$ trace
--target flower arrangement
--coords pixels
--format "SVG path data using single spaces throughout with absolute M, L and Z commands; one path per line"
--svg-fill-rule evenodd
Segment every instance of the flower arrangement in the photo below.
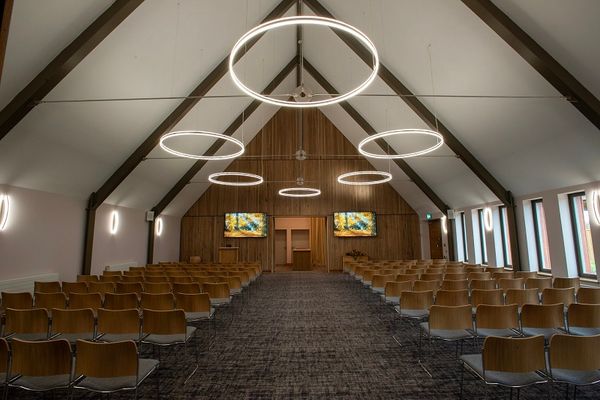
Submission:
M 350 256 L 354 258 L 356 260 L 361 256 L 366 256 L 366 253 L 364 253 L 358 250 L 354 249 L 349 252 L 346 253 L 346 256 Z

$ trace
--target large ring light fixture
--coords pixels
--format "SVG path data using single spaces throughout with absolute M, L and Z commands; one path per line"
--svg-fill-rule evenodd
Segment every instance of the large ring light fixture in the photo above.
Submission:
M 382 171 L 356 171 L 343 174 L 337 177 L 337 181 L 342 184 L 349 185 L 371 185 L 380 184 L 388 182 L 392 179 L 392 174 Z M 375 175 L 384 177 L 380 179 L 376 179 L 368 181 L 353 181 L 346 179 L 354 176 L 363 176 Z
M 210 161 L 213 160 L 225 160 L 235 158 L 243 154 L 245 150 L 244 144 L 239 140 L 231 136 L 207 131 L 193 130 L 188 130 L 186 131 L 176 131 L 165 134 L 160 139 L 160 147 L 168 153 L 181 157 L 193 159 Z M 186 153 L 177 151 L 167 146 L 166 141 L 173 138 L 179 137 L 183 137 L 186 136 L 194 136 L 221 139 L 231 143 L 239 147 L 238 151 L 234 153 L 223 155 L 215 155 L 209 156 Z
M 209 182 L 216 184 L 230 186 L 252 186 L 262 184 L 264 181 L 263 177 L 259 175 L 241 172 L 220 172 L 211 174 L 208 178 Z M 219 178 L 224 176 L 249 178 L 255 180 L 239 182 L 227 181 L 220 180 Z
M 7 226 L 8 218 L 9 218 L 10 206 L 10 201 L 9 196 L 4 194 L 0 194 L 0 231 L 4 231 Z
M 484 224 L 486 231 L 492 231 L 493 229 L 493 216 L 491 208 L 487 207 L 483 209 Z
M 238 88 L 248 95 L 256 99 L 272 105 L 287 107 L 304 108 L 324 106 L 338 103 L 350 99 L 364 90 L 374 81 L 377 76 L 379 67 L 379 56 L 376 48 L 372 41 L 363 33 L 356 28 L 346 23 L 336 20 L 328 18 L 316 16 L 293 16 L 272 20 L 257 26 L 249 31 L 240 38 L 232 49 L 229 58 L 229 72 L 233 81 Z M 246 44 L 263 33 L 283 27 L 295 25 L 312 25 L 323 26 L 348 33 L 364 45 L 372 55 L 373 61 L 372 72 L 366 80 L 353 89 L 341 95 L 335 97 L 317 101 L 307 102 L 300 102 L 281 100 L 264 95 L 249 88 L 239 79 L 234 70 L 234 63 L 239 52 L 244 49 Z
M 596 223 L 600 225 L 600 191 L 593 191 L 592 194 L 592 202 L 591 200 L 592 208 L 592 212 L 593 212 Z
M 286 188 L 279 190 L 278 194 L 282 196 L 289 197 L 298 197 L 296 198 L 305 197 L 313 197 L 321 195 L 321 190 L 315 188 L 301 187 L 293 187 L 291 188 Z
M 366 157 L 381 159 L 398 159 L 414 157 L 429 153 L 441 147 L 444 143 L 443 136 L 438 132 L 426 129 L 412 129 L 400 129 L 392 130 L 372 135 L 362 140 L 359 144 L 358 149 L 359 153 Z M 414 135 L 431 136 L 437 138 L 437 142 L 432 146 L 425 149 L 413 152 L 400 154 L 378 154 L 367 152 L 364 148 L 367 144 L 374 141 L 392 136 L 400 136 L 402 135 Z

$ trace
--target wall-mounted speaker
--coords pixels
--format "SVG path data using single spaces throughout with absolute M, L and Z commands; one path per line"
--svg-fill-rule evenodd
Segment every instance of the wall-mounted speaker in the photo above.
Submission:
M 151 222 L 154 221 L 155 214 L 154 211 L 147 211 L 146 214 L 146 220 L 147 222 Z

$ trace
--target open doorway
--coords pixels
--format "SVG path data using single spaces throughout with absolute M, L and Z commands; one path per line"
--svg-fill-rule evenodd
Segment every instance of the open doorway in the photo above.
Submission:
M 295 271 L 327 270 L 326 221 L 326 217 L 275 217 L 274 222 L 274 243 L 273 247 L 274 253 L 274 272 Z

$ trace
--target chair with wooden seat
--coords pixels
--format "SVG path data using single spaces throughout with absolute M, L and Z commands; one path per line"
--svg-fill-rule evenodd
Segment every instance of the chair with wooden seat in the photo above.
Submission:
M 469 282 L 467 279 L 459 280 L 446 280 L 447 274 L 442 282 L 440 289 L 443 290 L 467 290 L 469 287 Z
M 34 293 L 53 293 L 60 292 L 62 291 L 61 284 L 60 282 L 56 281 L 35 281 L 34 284 Z
M 116 288 L 115 293 L 121 294 L 126 293 L 135 293 L 139 297 L 143 291 L 143 286 L 141 282 L 117 282 L 116 284 Z
M 113 310 L 102 308 L 98 310 L 97 325 L 97 341 L 114 342 L 132 340 L 138 343 L 141 341 L 141 321 L 139 312 L 137 308 Z
M 51 335 L 54 337 L 68 340 L 72 345 L 79 339 L 90 340 L 94 340 L 96 335 L 95 328 L 95 319 L 93 309 L 53 309 L 52 314 Z
M 575 288 L 572 287 L 568 288 L 547 288 L 542 291 L 542 304 L 553 304 L 562 303 L 566 309 L 571 304 L 575 302 Z
M 541 293 L 544 289 L 548 288 L 552 288 L 552 278 L 527 278 L 525 282 L 525 288 L 528 289 L 534 288 L 538 289 L 539 294 L 541 295 Z
M 517 304 L 519 308 L 519 314 L 523 305 L 528 304 L 540 304 L 539 300 L 538 291 L 536 287 L 531 289 L 508 289 L 505 294 L 505 304 Z
M 109 343 L 90 342 L 81 340 L 77 342 L 77 356 L 75 364 L 75 373 L 79 378 L 73 389 L 84 390 L 99 393 L 113 393 L 123 391 L 134 391 L 136 400 L 138 397 L 138 388 L 148 377 L 159 368 L 159 360 L 140 358 L 135 341 L 125 341 Z M 159 392 L 155 394 L 159 399 Z
M 35 341 L 40 340 L 47 340 L 49 336 L 49 315 L 47 310 L 42 308 L 28 309 L 15 309 L 7 308 L 5 314 L 5 322 L 2 336 L 11 339 L 15 338 L 19 339 Z
M 403 292 L 400 300 L 400 304 L 394 308 L 402 319 L 407 318 L 405 319 L 421 321 L 426 319 L 429 314 L 429 308 L 434 304 L 434 294 L 432 290 L 426 291 L 415 291 L 413 285 L 413 290 Z
M 148 275 L 148 274 L 144 276 L 144 282 L 147 283 L 169 283 L 169 278 L 165 275 Z
M 450 271 L 452 270 L 447 270 L 447 271 L 444 275 L 444 281 L 448 281 L 467 280 L 467 273 L 460 271 L 461 272 Z
M 490 279 L 472 279 L 474 280 L 469 280 L 469 286 L 471 290 L 476 290 L 474 289 L 483 290 L 489 290 L 496 289 L 497 285 L 497 281 Z
M 5 310 L 9 308 L 16 309 L 29 309 L 33 308 L 34 303 L 32 294 L 28 292 L 21 292 L 17 293 L 7 292 L 1 292 L 2 307 L 1 305 L 2 310 Z
M 14 378 L 8 382 L 7 392 L 13 388 L 17 388 L 35 392 L 46 392 L 56 390 L 63 390 L 70 391 L 73 382 L 72 365 L 73 358 L 69 342 L 63 339 L 44 341 L 30 341 L 15 339 L 11 342 L 12 354 L 9 375 Z M 10 398 L 19 398 L 11 394 Z M 8 393 L 4 394 L 6 399 Z
M 484 304 L 489 305 L 504 305 L 504 295 L 502 289 L 490 289 L 486 290 L 482 289 L 476 289 L 471 291 L 471 299 L 472 311 L 474 315 L 477 307 Z
M 100 276 L 99 277 L 99 281 L 102 282 L 109 282 L 116 283 L 121 281 L 122 277 L 121 275 L 102 275 Z
M 566 332 L 563 307 L 563 304 L 524 304 L 521 310 L 521 331 L 524 336 L 530 336 L 543 335 L 548 341 L 553 334 Z
M 524 278 L 522 279 L 534 278 L 538 277 L 538 273 L 535 271 L 516 271 L 514 272 L 515 278 Z
M 501 289 L 506 293 L 507 290 L 512 289 L 524 289 L 525 282 L 525 278 L 520 278 L 508 279 L 502 278 L 497 280 L 497 284 L 499 289 Z
M 403 292 L 412 290 L 413 285 L 413 281 L 387 281 L 382 298 L 385 304 L 396 306 L 399 305 L 400 298 Z
M 228 276 L 227 279 L 226 283 L 227 282 L 229 286 L 231 296 L 235 296 L 241 294 L 242 290 L 242 285 L 241 280 L 238 276 Z
M 91 309 L 96 318 L 98 309 L 103 307 L 103 302 L 102 297 L 100 293 L 85 293 L 81 294 L 77 293 L 72 293 L 69 299 L 69 309 Z
M 434 304 L 444 306 L 461 306 L 469 304 L 469 293 L 467 289 L 461 290 L 440 290 L 436 292 Z
M 138 308 L 139 302 L 138 297 L 136 293 L 125 293 L 121 294 L 117 293 L 106 293 L 104 300 L 104 308 L 111 310 L 123 310 L 127 309 Z
M 117 271 L 106 270 L 102 271 L 102 276 L 122 276 L 122 271 Z
M 202 293 L 202 285 L 198 283 L 187 283 L 177 284 L 177 283 L 172 285 L 172 292 L 175 294 L 179 293 L 192 294 Z
M 73 293 L 88 293 L 88 284 L 85 282 L 62 282 L 62 292 L 69 298 L 70 294 Z
M 77 282 L 84 282 L 88 283 L 93 282 L 99 282 L 99 277 L 96 275 L 77 275 Z
M 467 354 L 460 357 L 462 367 L 460 383 L 460 398 L 463 399 L 464 377 L 464 372 L 467 371 L 487 384 L 508 387 L 512 398 L 513 389 L 517 388 L 517 394 L 522 387 L 549 382 L 545 356 L 544 337 L 540 335 L 535 337 L 519 338 L 500 337 L 490 336 L 485 338 L 483 346 L 482 354 Z
M 436 280 L 425 281 L 419 280 L 417 280 L 413 282 L 413 291 L 433 291 L 435 295 L 439 289 L 441 282 Z
M 144 309 L 159 310 L 173 310 L 175 305 L 175 301 L 174 297 L 172 293 L 158 293 L 156 294 L 143 292 L 141 295 L 140 308 Z
M 469 272 L 468 274 L 468 278 L 470 281 L 475 280 L 491 280 L 491 273 L 489 272 Z
M 443 273 L 441 272 L 435 273 L 431 273 L 427 272 L 422 274 L 421 273 L 420 280 L 425 281 L 436 281 L 441 282 L 443 279 Z
M 380 294 L 384 293 L 386 283 L 391 281 L 395 281 L 396 275 L 387 273 L 389 274 L 377 274 L 373 275 L 372 279 L 371 290 L 373 293 Z
M 89 282 L 88 285 L 88 292 L 91 293 L 99 293 L 102 297 L 103 298 L 105 297 L 106 293 L 114 293 L 116 289 L 115 284 L 114 282 Z
M 168 279 L 171 284 L 178 283 L 192 283 L 193 281 L 193 279 L 189 276 L 185 275 L 185 276 L 176 275 L 178 276 L 169 276 Z
M 578 277 L 573 277 L 569 278 L 563 277 L 556 277 L 553 281 L 553 287 L 556 288 L 574 288 L 576 293 L 579 290 L 580 286 L 580 278 Z
M 414 274 L 406 273 L 404 274 L 397 274 L 395 280 L 395 281 L 399 282 L 408 281 L 414 281 L 418 280 L 419 277 L 418 274 Z
M 56 292 L 52 293 L 35 293 L 34 300 L 35 308 L 42 308 L 46 309 L 49 313 L 50 318 L 52 317 L 51 310 L 54 308 L 64 309 L 67 308 L 67 299 L 65 294 L 61 292 Z
M 600 304 L 600 288 L 583 287 L 578 290 L 577 295 L 577 299 L 578 303 L 593 304 Z
M 591 336 L 600 334 L 600 304 L 596 304 L 574 303 L 569 306 L 567 313 L 567 329 L 569 334 L 581 336 Z
M 142 283 L 144 280 L 144 276 L 141 274 L 136 274 L 134 275 L 123 275 L 120 280 L 119 282 L 126 283 Z
M 496 272 L 492 272 L 492 279 L 496 280 L 497 281 L 501 279 L 514 279 L 514 272 L 512 271 L 498 271 Z
M 600 335 L 590 336 L 574 336 L 563 334 L 558 334 L 553 336 L 550 340 L 548 352 L 548 363 L 550 376 L 553 382 L 562 383 L 574 386 L 574 393 L 573 397 L 575 400 L 577 393 L 577 386 L 583 386 L 594 385 L 600 383 Z
M 231 300 L 230 292 L 228 283 L 205 283 L 203 285 L 204 291 L 209 295 L 212 307 L 217 307 L 229 304 Z
M 490 336 L 507 337 L 511 337 L 520 336 L 520 331 L 518 309 L 517 304 L 503 305 L 496 305 L 482 304 L 476 307 L 475 318 L 475 332 L 477 337 L 486 337 Z
M 206 293 L 175 293 L 175 298 L 176 308 L 184 310 L 186 319 L 189 322 L 205 321 L 212 319 L 215 310 L 211 307 L 210 296 Z
M 169 293 L 172 291 L 172 287 L 170 283 L 168 282 L 164 282 L 154 283 L 145 281 L 143 284 L 143 292 L 148 293 L 156 294 L 165 293 Z

